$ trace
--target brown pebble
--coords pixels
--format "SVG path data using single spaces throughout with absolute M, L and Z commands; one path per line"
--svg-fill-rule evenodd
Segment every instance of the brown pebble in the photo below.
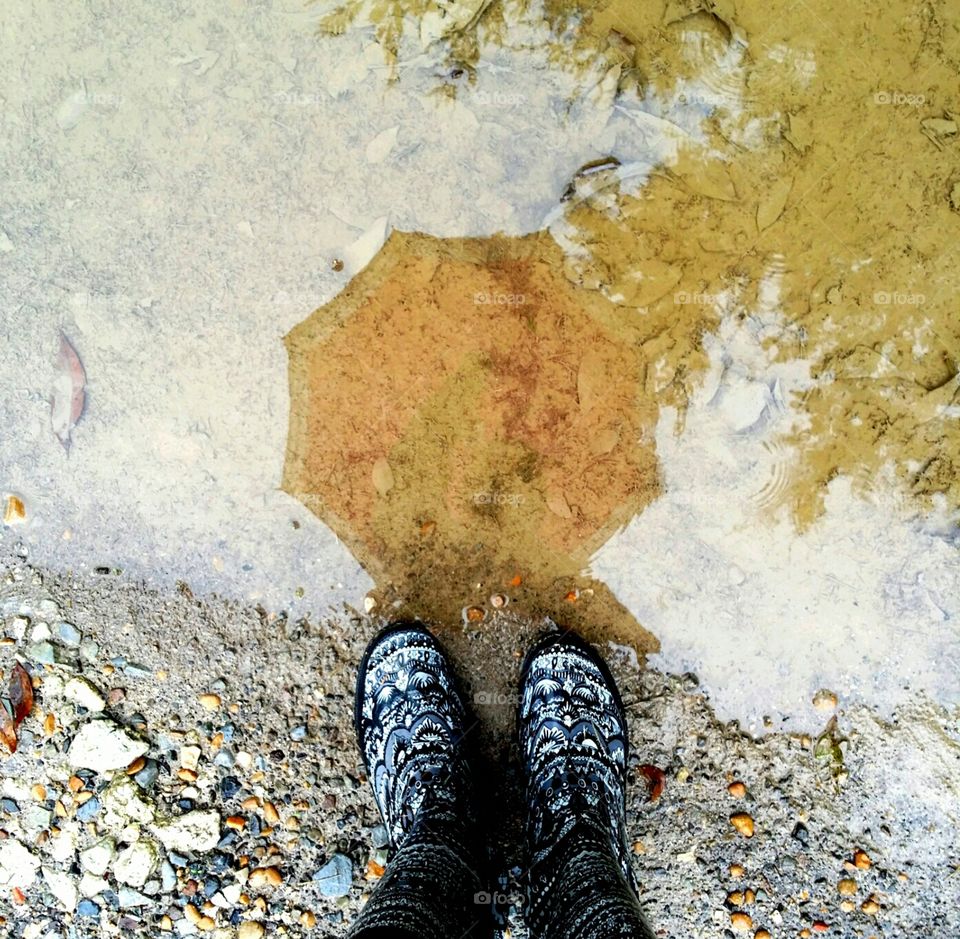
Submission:
M 210 931 L 216 928 L 215 920 L 208 916 L 202 916 L 195 924 L 200 931 Z
M 177 777 L 182 781 L 193 783 L 197 781 L 198 775 L 196 771 L 185 768 L 182 768 L 177 771 Z
M 259 923 L 251 921 L 246 921 L 240 924 L 237 935 L 239 939 L 261 939 L 264 934 L 264 927 Z
M 748 838 L 753 836 L 754 832 L 754 821 L 750 815 L 746 813 L 738 813 L 730 817 L 730 821 L 734 828 L 742 835 Z
M 142 755 L 136 759 L 128 766 L 126 771 L 128 775 L 134 775 L 142 770 L 146 764 L 146 760 Z
M 731 913 L 731 925 L 734 931 L 739 932 L 747 932 L 753 927 L 752 919 L 748 914 L 740 912 Z
M 316 926 L 317 918 L 315 914 L 312 911 L 304 910 L 299 919 L 300 924 L 306 928 L 312 929 Z
M 726 901 L 728 904 L 739 907 L 744 903 L 744 896 L 742 892 L 738 891 L 735 891 L 728 894 Z
M 44 720 L 43 729 L 45 736 L 50 736 L 56 731 L 56 719 L 54 713 L 48 713 Z
M 754 935 L 754 939 L 771 939 L 771 935 L 769 931 L 764 928 L 761 928 L 756 931 Z
M 246 825 L 246 819 L 241 816 L 229 816 L 225 821 L 225 825 L 229 828 L 236 830 L 242 830 Z
M 197 924 L 202 917 L 202 915 L 195 905 L 189 903 L 184 906 L 184 914 L 186 919 L 193 924 Z
M 249 880 L 250 885 L 254 887 L 273 886 L 279 886 L 282 882 L 282 875 L 279 869 L 275 867 L 261 867 L 250 871 Z
M 731 877 L 738 879 L 744 876 L 745 872 L 745 868 L 739 864 L 731 864 L 729 867 L 729 873 Z
M 280 821 L 280 817 L 274 804 L 268 801 L 264 803 L 263 810 L 264 817 L 270 825 L 275 825 Z
M 857 890 L 857 884 L 855 880 L 847 878 L 844 878 L 838 882 L 837 887 L 838 892 L 843 896 L 851 896 L 855 894 Z
M 873 896 L 864 901 L 860 908 L 865 914 L 873 916 L 877 914 L 880 910 L 880 905 Z
M 82 789 L 84 784 L 80 778 L 72 775 L 68 781 L 68 788 L 75 793 Z
M 756 899 L 756 894 L 754 890 L 748 888 L 744 893 L 744 905 L 751 905 L 755 903 Z
M 846 900 L 841 901 L 840 906 L 841 911 L 848 913 L 852 913 L 856 908 L 856 904 L 848 899 L 844 899 Z
M 108 705 L 114 706 L 125 700 L 126 693 L 123 688 L 113 688 L 108 691 L 107 698 Z
M 744 798 L 747 791 L 745 784 L 741 781 L 734 781 L 728 787 L 729 794 L 735 798 Z
M 206 693 L 199 696 L 199 701 L 203 708 L 209 711 L 216 711 L 221 707 L 222 701 L 219 695 L 212 693 Z
M 247 811 L 252 811 L 260 808 L 260 800 L 254 796 L 250 796 L 241 803 L 242 808 Z
M 865 870 L 871 869 L 872 861 L 868 854 L 861 849 L 857 849 L 854 853 L 854 864 L 858 869 Z
M 38 801 L 45 801 L 47 794 L 46 787 L 38 783 L 32 786 L 31 791 L 32 797 Z
M 86 803 L 89 799 L 93 797 L 93 792 L 88 790 L 84 790 L 77 793 L 76 796 L 75 801 L 78 806 Z
M 173 927 L 173 922 L 169 915 L 164 914 L 160 922 L 160 926 L 161 930 L 166 931 L 172 931 Z

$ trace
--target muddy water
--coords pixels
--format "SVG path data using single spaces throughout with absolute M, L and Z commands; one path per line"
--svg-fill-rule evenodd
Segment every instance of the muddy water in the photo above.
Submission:
M 597 106 L 621 106 L 637 123 L 637 133 L 666 141 L 670 157 L 655 167 L 620 166 L 616 153 L 574 177 L 545 230 L 527 237 L 452 240 L 398 232 L 341 294 L 289 334 L 291 417 L 283 486 L 334 528 L 377 581 L 376 606 L 442 623 L 482 623 L 503 604 L 523 614 L 544 615 L 649 652 L 657 642 L 601 584 L 582 574 L 593 551 L 661 492 L 653 430 L 664 405 L 676 409 L 679 435 L 687 403 L 705 368 L 702 339 L 725 317 L 769 319 L 774 357 L 808 362 L 811 381 L 788 405 L 802 416 L 773 445 L 783 456 L 756 500 L 767 513 L 788 512 L 801 530 L 818 518 L 829 481 L 843 474 L 865 495 L 889 469 L 909 511 L 960 507 L 960 319 L 955 312 L 960 221 L 960 139 L 957 125 L 960 36 L 946 4 L 891 3 L 879 17 L 874 5 L 739 4 L 613 2 L 549 7 L 551 59 L 596 83 Z M 447 39 L 451 72 L 475 80 L 486 46 L 509 42 L 509 5 L 458 3 L 439 21 L 433 5 L 374 4 L 386 61 L 394 62 L 403 37 L 402 12 L 417 13 L 423 30 Z M 324 20 L 328 32 L 348 28 L 346 13 Z

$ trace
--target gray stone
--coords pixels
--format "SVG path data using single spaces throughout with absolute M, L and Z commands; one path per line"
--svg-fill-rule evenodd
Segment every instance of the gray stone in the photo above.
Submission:
M 338 853 L 333 855 L 328 863 L 321 868 L 314 874 L 313 879 L 317 884 L 322 895 L 329 898 L 335 898 L 345 896 L 349 893 L 352 883 L 352 862 L 345 856 Z

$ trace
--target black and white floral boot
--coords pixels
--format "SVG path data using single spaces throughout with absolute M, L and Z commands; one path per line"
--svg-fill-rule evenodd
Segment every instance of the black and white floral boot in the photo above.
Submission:
M 446 655 L 433 635 L 420 623 L 395 623 L 379 634 L 369 645 L 359 668 L 355 716 L 358 741 L 376 801 L 393 848 L 399 848 L 412 827 L 428 790 L 434 800 L 445 803 L 463 802 L 471 779 L 462 741 L 467 731 L 467 715 Z
M 518 727 L 522 765 L 526 773 L 528 872 L 527 920 L 533 937 L 630 936 L 647 937 L 652 935 L 640 912 L 636 884 L 627 849 L 625 826 L 625 802 L 628 750 L 628 733 L 623 705 L 614 680 L 602 659 L 585 641 L 569 633 L 553 633 L 540 640 L 529 653 L 522 671 Z

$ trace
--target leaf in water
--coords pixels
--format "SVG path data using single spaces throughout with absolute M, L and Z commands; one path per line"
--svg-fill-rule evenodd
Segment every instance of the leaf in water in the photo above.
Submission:
M 384 216 L 379 218 L 357 239 L 343 250 L 343 259 L 350 274 L 354 274 L 364 268 L 384 244 L 388 233 L 388 217 Z
M 563 492 L 557 489 L 547 492 L 546 499 L 547 506 L 553 513 L 562 518 L 571 519 L 573 514 Z
M 672 291 L 680 281 L 682 274 L 682 269 L 655 258 L 641 260 L 623 277 L 614 281 L 607 290 L 607 295 L 610 300 L 621 305 L 635 307 L 647 307 Z
M 581 411 L 588 412 L 600 398 L 607 373 L 605 358 L 599 349 L 591 348 L 586 351 L 580 363 L 577 379 L 577 388 L 578 400 Z
M 386 495 L 393 487 L 394 483 L 394 479 L 391 467 L 386 459 L 382 457 L 375 462 L 372 471 L 372 478 L 373 484 L 380 495 Z
M 787 200 L 793 185 L 793 178 L 789 177 L 777 181 L 759 205 L 757 211 L 757 229 L 761 232 L 772 225 L 781 215 L 786 205 Z
M 86 376 L 83 366 L 75 350 L 62 332 L 57 364 L 57 376 L 54 383 L 51 399 L 51 428 L 66 450 L 69 450 L 72 431 L 84 409 Z
M 383 162 L 389 154 L 396 143 L 399 129 L 398 125 L 381 132 L 368 143 L 366 149 L 366 158 L 368 163 L 373 164 L 378 164 Z
M 602 430 L 595 436 L 591 443 L 591 452 L 595 455 L 599 456 L 609 453 L 614 450 L 620 440 L 620 432 L 618 428 L 614 427 L 610 427 Z
M 33 691 L 30 676 L 18 662 L 13 669 L 5 693 L 0 699 L 0 740 L 12 755 L 17 750 L 17 728 L 33 707 Z

